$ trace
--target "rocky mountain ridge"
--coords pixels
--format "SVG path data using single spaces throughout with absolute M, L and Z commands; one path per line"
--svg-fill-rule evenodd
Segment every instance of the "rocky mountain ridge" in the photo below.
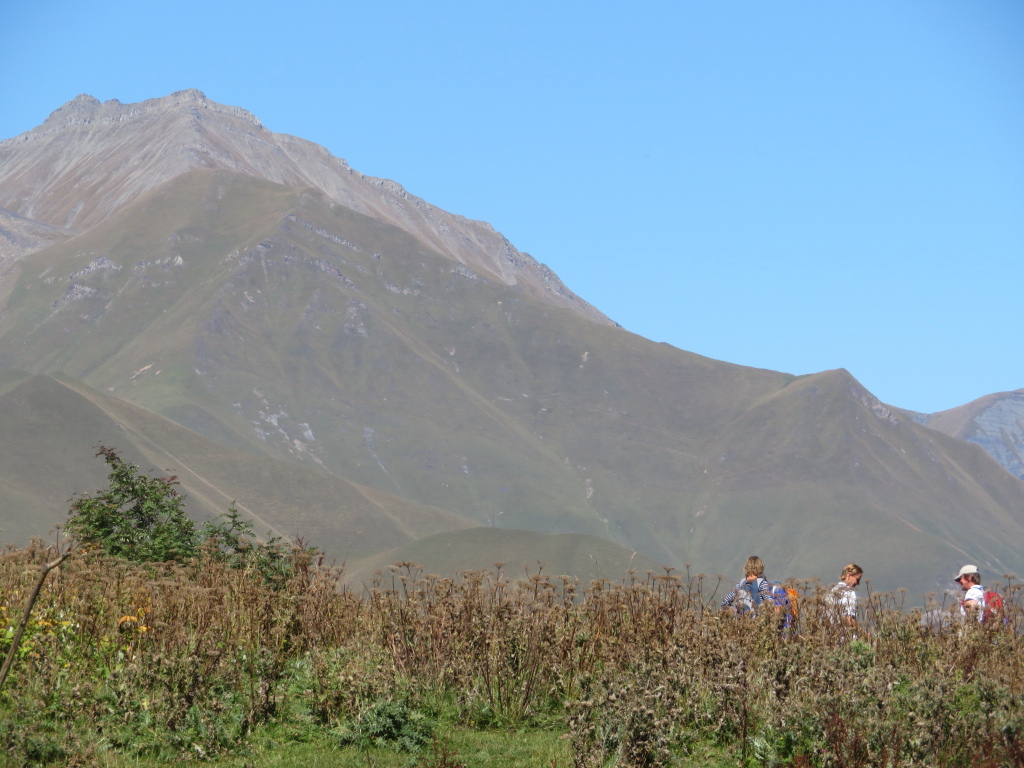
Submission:
M 268 131 L 255 116 L 244 109 L 216 104 L 198 90 L 186 90 L 132 105 L 113 100 L 102 102 L 82 94 L 53 112 L 41 126 L 0 143 L 0 205 L 25 218 L 80 232 L 105 220 L 122 206 L 184 172 L 201 168 L 226 169 L 286 185 L 316 189 L 347 208 L 393 224 L 481 276 L 517 287 L 532 297 L 571 309 L 597 322 L 610 322 L 603 314 L 570 291 L 551 270 L 514 246 L 488 224 L 442 211 L 410 193 L 394 181 L 362 175 L 321 146 L 300 138 Z
M 979 445 L 1000 464 L 1017 477 L 1024 479 L 1024 388 L 1008 392 L 993 393 L 956 408 L 931 414 L 914 414 L 917 421 L 951 436 Z

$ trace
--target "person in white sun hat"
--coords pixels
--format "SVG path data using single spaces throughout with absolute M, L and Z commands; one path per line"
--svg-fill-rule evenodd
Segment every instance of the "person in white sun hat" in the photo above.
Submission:
M 965 617 L 969 614 L 977 617 L 977 621 L 982 621 L 986 602 L 984 588 L 981 584 L 980 574 L 976 565 L 969 564 L 962 567 L 954 580 L 965 593 L 961 602 L 961 615 Z

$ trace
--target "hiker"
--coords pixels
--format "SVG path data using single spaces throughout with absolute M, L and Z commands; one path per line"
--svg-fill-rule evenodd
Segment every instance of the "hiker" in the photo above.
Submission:
M 961 602 L 960 615 L 966 618 L 968 614 L 977 616 L 977 621 L 983 621 L 986 604 L 986 596 L 984 588 L 981 584 L 980 574 L 976 565 L 969 564 L 962 567 L 954 581 L 959 584 L 962 590 L 966 593 Z
M 857 597 L 854 590 L 859 584 L 863 576 L 863 569 L 855 563 L 850 563 L 843 568 L 838 582 L 826 596 L 826 604 L 832 607 L 832 614 L 834 621 L 837 619 L 850 628 L 857 628 Z
M 778 618 L 778 629 L 781 636 L 788 637 L 795 636 L 799 614 L 799 592 L 794 586 L 786 587 L 781 582 L 769 582 L 772 598 Z
M 737 613 L 746 613 L 754 610 L 764 601 L 772 602 L 771 587 L 768 581 L 763 578 L 764 565 L 759 556 L 751 556 L 747 560 L 744 571 L 744 578 L 736 586 L 723 600 L 721 604 L 722 609 L 730 608 Z

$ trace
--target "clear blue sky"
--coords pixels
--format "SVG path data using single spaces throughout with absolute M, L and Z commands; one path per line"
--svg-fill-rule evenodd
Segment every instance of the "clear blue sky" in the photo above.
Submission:
M 364 173 L 395 179 L 418 196 L 455 213 L 489 221 L 515 244 L 555 270 L 572 289 L 633 332 L 718 359 L 801 374 L 844 366 L 885 402 L 930 413 L 994 392 L 1024 387 L 1020 335 L 1024 290 L 1024 3 L 1019 0 L 676 0 L 672 2 L 515 2 L 252 2 L 180 0 L 174 3 L 51 0 L 44 3 L 6 3 L 0 34 L 0 137 L 14 136 L 41 123 L 51 111 L 80 93 L 132 103 L 194 86 L 213 100 L 250 109 L 270 129 L 317 141 Z

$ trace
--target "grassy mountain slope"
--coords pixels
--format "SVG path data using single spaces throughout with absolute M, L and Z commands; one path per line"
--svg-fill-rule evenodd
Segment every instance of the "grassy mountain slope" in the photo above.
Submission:
M 976 561 L 990 576 L 1018 571 L 1024 500 L 1024 485 L 1000 470 L 980 448 L 932 432 L 880 403 L 844 370 L 806 376 L 750 409 L 724 432 L 717 461 L 709 469 L 720 489 L 701 517 L 709 539 L 700 541 L 700 522 L 694 535 L 703 551 L 721 549 L 722 515 L 753 522 L 766 551 L 790 553 L 779 562 L 788 576 L 837 575 L 843 564 L 856 560 L 876 586 L 887 590 L 899 585 L 922 590 L 948 588 L 949 562 Z
M 947 584 L 950 562 L 975 560 L 993 570 L 1024 570 L 1012 543 L 1024 537 L 1024 487 L 980 451 L 939 435 L 884 407 L 842 370 L 803 377 L 722 363 L 653 342 L 533 298 L 519 288 L 476 272 L 401 229 L 348 209 L 321 194 L 221 171 L 194 171 L 161 185 L 82 235 L 22 259 L 0 316 L 0 365 L 37 372 L 62 371 L 125 403 L 134 403 L 237 451 L 305 466 L 308 478 L 343 478 L 367 500 L 382 492 L 497 528 L 598 535 L 659 562 L 735 577 L 748 553 L 759 552 L 769 563 L 769 575 L 831 578 L 846 561 L 857 560 L 878 587 L 906 586 L 919 593 Z M 335 542 L 343 526 L 285 511 L 290 500 L 314 489 L 274 482 L 287 490 L 271 518 L 288 533 L 315 531 Z M 366 516 L 366 550 L 383 550 L 431 533 L 428 524 L 394 538 L 399 519 Z M 217 449 L 184 446 L 169 452 L 182 465 L 217 466 Z M 243 475 L 246 458 L 224 464 L 219 476 Z M 249 480 L 230 490 L 241 502 Z M 152 444 L 170 445 L 162 433 Z
M 150 411 L 96 391 L 67 378 L 5 371 L 0 380 L 0 415 L 5 435 L 18 448 L 0 453 L 0 508 L 3 512 L 5 541 L 22 543 L 64 521 L 70 496 L 105 486 L 106 466 L 92 456 L 98 443 L 114 446 L 143 470 L 178 474 L 191 517 L 205 519 L 225 512 L 233 500 L 261 535 L 299 536 L 322 547 L 337 559 L 362 556 L 434 533 L 466 527 L 473 524 L 453 513 L 413 503 L 383 492 L 362 488 L 329 474 L 286 461 L 236 451 L 202 437 Z
M 0 207 L 0 275 L 6 269 L 6 263 L 25 255 L 66 239 L 76 233 L 26 218 Z
M 127 400 L 138 402 L 214 439 L 327 468 L 359 483 L 378 487 L 484 521 L 501 516 L 505 526 L 606 534 L 624 543 L 639 542 L 663 558 L 673 556 L 650 521 L 633 515 L 628 476 L 653 484 L 643 503 L 671 518 L 683 472 L 691 474 L 703 441 L 742 404 L 747 391 L 774 391 L 791 377 L 716 363 L 523 298 L 517 289 L 491 282 L 425 248 L 407 234 L 312 195 L 231 174 L 198 171 L 169 183 L 97 228 L 24 264 L 22 279 L 5 306 L 0 362 L 40 371 L 58 368 Z

